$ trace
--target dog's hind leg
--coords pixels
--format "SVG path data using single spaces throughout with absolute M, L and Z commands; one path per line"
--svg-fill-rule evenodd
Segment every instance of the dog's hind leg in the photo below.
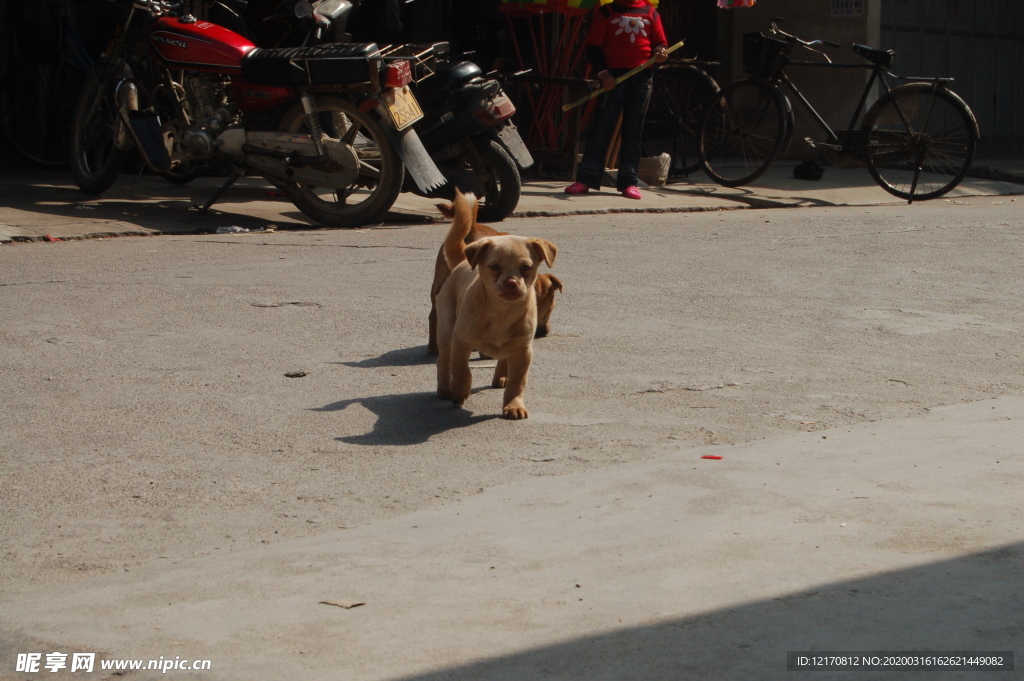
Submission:
M 462 406 L 469 397 L 472 386 L 472 377 L 469 362 L 473 350 L 472 346 L 453 339 L 451 343 L 450 355 L 450 365 L 451 385 L 450 394 L 452 402 L 455 406 Z
M 451 365 L 452 331 L 450 325 L 443 323 L 439 326 L 437 335 L 438 353 L 436 362 L 437 372 L 437 397 L 448 400 L 452 399 L 451 384 Z
M 492 380 L 492 388 L 502 388 L 506 385 L 508 373 L 508 359 L 498 360 Z
M 428 318 L 428 340 L 427 349 L 428 353 L 436 355 L 439 351 L 437 339 L 437 310 L 432 299 L 432 306 Z

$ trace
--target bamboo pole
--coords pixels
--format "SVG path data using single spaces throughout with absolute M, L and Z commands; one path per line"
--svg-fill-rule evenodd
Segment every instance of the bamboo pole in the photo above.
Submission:
M 657 61 L 653 57 L 639 66 L 631 70 L 615 79 L 615 84 L 617 85 L 629 78 L 639 73 L 653 64 Z M 595 98 L 605 91 L 602 87 L 570 104 L 563 105 L 562 111 L 566 112 Z M 681 41 L 666 49 L 666 55 L 680 48 L 684 45 L 685 41 Z

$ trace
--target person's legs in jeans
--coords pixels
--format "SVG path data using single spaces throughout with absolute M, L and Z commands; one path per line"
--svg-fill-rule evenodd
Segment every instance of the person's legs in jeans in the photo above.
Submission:
M 605 157 L 619 114 L 622 110 L 626 92 L 620 85 L 602 95 L 600 104 L 595 113 L 594 121 L 587 138 L 583 158 L 577 172 L 576 181 L 592 189 L 599 190 L 605 167 Z
M 644 122 L 652 91 L 652 71 L 645 70 L 620 84 L 616 89 L 622 88 L 625 100 L 622 112 L 623 118 L 621 129 L 622 142 L 618 165 L 617 188 L 620 192 L 638 184 L 638 172 L 641 155 L 641 144 Z

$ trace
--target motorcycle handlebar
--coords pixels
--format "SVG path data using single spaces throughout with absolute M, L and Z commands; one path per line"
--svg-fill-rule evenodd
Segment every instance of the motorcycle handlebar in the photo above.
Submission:
M 144 11 L 155 17 L 163 16 L 171 13 L 180 8 L 181 2 L 177 2 L 173 0 L 134 0 L 132 7 L 139 10 Z

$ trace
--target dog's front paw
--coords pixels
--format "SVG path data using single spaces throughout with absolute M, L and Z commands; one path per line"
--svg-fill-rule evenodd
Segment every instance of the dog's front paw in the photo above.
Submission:
M 513 420 L 528 419 L 528 412 L 522 400 L 515 399 L 503 408 L 503 418 Z
M 440 388 L 440 386 L 437 390 L 437 397 L 441 399 L 448 400 L 452 399 L 452 394 L 450 389 L 446 388 Z

